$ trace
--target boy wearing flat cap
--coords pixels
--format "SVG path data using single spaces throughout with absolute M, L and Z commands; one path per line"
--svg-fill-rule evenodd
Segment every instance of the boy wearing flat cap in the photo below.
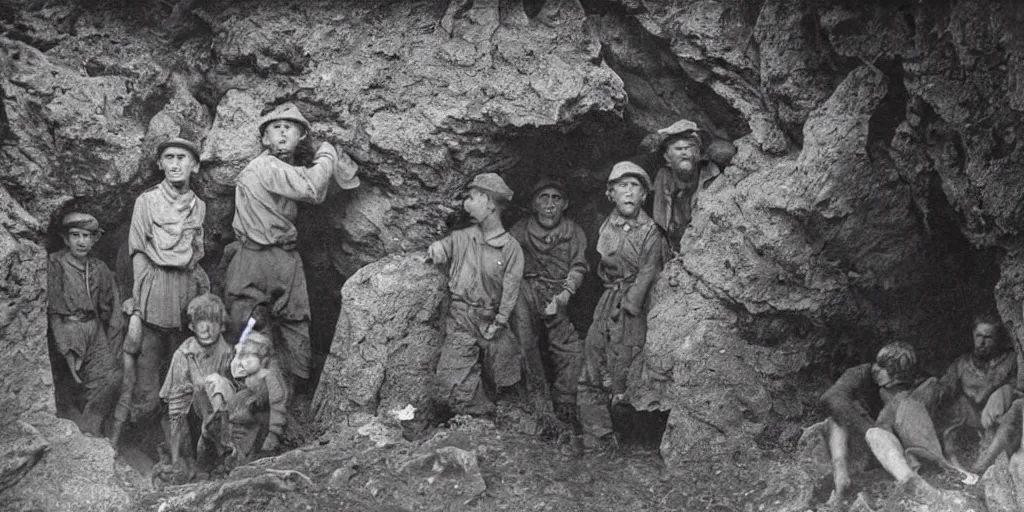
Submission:
M 530 372 L 537 372 L 534 362 L 540 362 L 541 352 L 553 368 L 554 380 L 551 387 L 551 398 L 557 416 L 571 425 L 577 426 L 576 403 L 577 384 L 582 358 L 582 343 L 567 315 L 568 303 L 581 284 L 588 268 L 585 256 L 587 241 L 583 230 L 575 222 L 562 216 L 569 204 L 564 183 L 550 178 L 543 178 L 531 190 L 533 215 L 517 222 L 510 231 L 523 248 L 525 258 L 523 279 L 516 311 L 516 335 L 524 348 Z M 539 370 L 539 380 L 544 381 L 543 365 Z
M 235 194 L 235 213 L 232 226 L 240 247 L 231 260 L 226 274 L 225 297 L 229 315 L 228 337 L 233 341 L 238 340 L 255 306 L 267 300 L 273 290 L 278 289 L 284 292 L 270 308 L 282 345 L 274 347 L 285 374 L 289 375 L 297 393 L 308 394 L 312 354 L 309 334 L 310 306 L 302 260 L 296 249 L 297 231 L 295 224 L 299 203 L 320 204 L 325 200 L 332 175 L 342 189 L 358 188 L 357 165 L 343 152 L 338 152 L 332 144 L 323 141 L 316 151 L 311 166 L 307 167 L 296 162 L 297 149 L 309 145 L 310 124 L 294 104 L 284 103 L 266 114 L 260 121 L 259 129 L 264 152 L 247 165 L 238 176 Z
M 120 310 L 120 299 L 112 272 L 104 263 L 89 254 L 102 233 L 96 218 L 88 214 L 73 211 L 62 218 L 61 229 L 65 248 L 48 256 L 48 320 L 56 349 L 66 362 L 73 380 L 84 390 L 84 405 L 78 424 L 83 433 L 93 436 L 102 436 L 102 424 L 115 406 L 121 382 L 117 359 L 124 331 L 124 319 Z
M 663 137 L 658 149 L 666 163 L 658 170 L 653 186 L 654 201 L 652 218 L 665 232 L 673 251 L 678 250 L 683 233 L 689 224 L 701 191 L 707 188 L 714 179 L 721 174 L 716 164 L 703 159 L 704 153 L 710 142 L 710 135 L 691 121 L 683 119 L 657 132 Z
M 624 401 L 628 374 L 645 345 L 650 290 L 662 267 L 668 249 L 663 236 L 656 223 L 641 209 L 651 186 L 649 176 L 640 166 L 628 161 L 615 164 L 607 181 L 607 195 L 616 207 L 599 229 L 599 237 L 596 248 L 601 257 L 597 272 L 606 288 L 595 309 L 593 320 L 584 343 L 583 353 L 584 359 L 578 390 L 579 415 L 584 434 L 584 445 L 588 448 L 608 448 L 615 445 L 610 408 Z
M 130 227 L 128 244 L 133 270 L 132 296 L 123 307 L 130 317 L 124 345 L 125 381 L 115 415 L 115 443 L 124 422 L 151 417 L 161 409 L 160 388 L 172 354 L 188 336 L 182 313 L 192 299 L 210 290 L 208 277 L 198 263 L 204 255 L 204 222 L 207 205 L 190 189 L 190 178 L 199 171 L 199 149 L 193 142 L 180 138 L 174 138 L 157 145 L 157 166 L 165 176 L 161 182 L 142 193 L 135 201 Z
M 497 174 L 485 173 L 475 177 L 468 187 L 468 195 L 462 204 L 475 225 L 454 232 L 429 246 L 427 257 L 436 264 L 447 266 L 451 301 L 445 324 L 445 337 L 436 371 L 437 401 L 457 414 L 483 415 L 494 411 L 492 397 L 497 388 L 515 385 L 521 378 L 521 352 L 508 326 L 509 317 L 517 301 L 523 272 L 523 251 L 518 242 L 505 231 L 500 219 L 501 210 L 512 200 L 513 192 Z

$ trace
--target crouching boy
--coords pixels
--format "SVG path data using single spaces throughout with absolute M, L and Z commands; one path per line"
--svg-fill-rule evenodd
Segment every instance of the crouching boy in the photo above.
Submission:
M 197 447 L 196 452 L 201 458 L 208 453 L 198 447 L 201 442 L 200 436 L 191 434 L 189 428 L 190 418 L 193 427 L 201 424 L 204 434 L 210 424 L 218 421 L 226 427 L 227 402 L 234 394 L 230 376 L 230 366 L 234 351 L 222 336 L 227 316 L 223 302 L 215 295 L 206 293 L 191 300 L 187 307 L 190 330 L 195 334 L 183 342 L 173 354 L 170 367 L 158 396 L 167 403 L 169 424 L 167 439 L 172 467 L 180 472 L 186 465 L 181 456 L 182 444 L 187 442 L 189 447 Z

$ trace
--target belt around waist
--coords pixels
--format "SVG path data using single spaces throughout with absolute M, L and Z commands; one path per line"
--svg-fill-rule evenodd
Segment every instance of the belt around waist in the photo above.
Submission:
M 91 321 L 97 318 L 96 312 L 89 311 L 91 312 L 77 312 L 73 314 L 67 315 L 62 315 L 63 319 L 67 321 L 71 321 L 83 323 Z
M 603 283 L 604 288 L 609 289 L 613 289 L 617 290 L 625 286 L 629 286 L 633 284 L 634 280 L 615 280 L 617 281 L 607 282 Z
M 543 282 L 552 283 L 560 283 L 565 281 L 565 279 L 552 278 L 539 274 L 531 273 L 527 273 L 523 275 L 523 279 L 531 280 L 535 280 Z
M 244 240 L 242 243 L 242 247 L 247 249 L 260 251 L 276 247 L 288 251 L 292 251 L 296 249 L 296 241 L 265 245 L 266 244 L 260 244 L 250 240 Z
M 491 305 L 487 304 L 478 302 L 470 301 L 464 298 L 454 296 L 451 298 L 451 302 L 465 305 L 470 307 L 492 311 L 496 311 L 498 307 Z

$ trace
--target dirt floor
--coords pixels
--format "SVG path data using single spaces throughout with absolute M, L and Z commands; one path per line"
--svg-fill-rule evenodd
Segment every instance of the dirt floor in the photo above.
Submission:
M 515 410 L 503 409 L 494 421 L 458 416 L 446 424 L 410 434 L 407 423 L 360 414 L 352 415 L 348 424 L 331 426 L 312 442 L 275 457 L 261 459 L 233 471 L 227 479 L 154 489 L 142 478 L 134 491 L 137 510 L 181 511 L 202 510 L 232 511 L 339 510 L 391 511 L 408 510 L 453 511 L 786 511 L 923 511 L 894 484 L 881 468 L 875 467 L 854 476 L 854 488 L 849 499 L 838 505 L 825 505 L 832 487 L 830 474 L 808 475 L 792 463 L 793 455 L 781 451 L 743 462 L 726 461 L 695 463 L 670 470 L 663 464 L 653 441 L 638 436 L 615 450 L 575 456 L 566 444 L 529 433 L 537 427 L 530 418 Z M 964 491 L 956 510 L 984 511 L 981 486 L 965 487 L 952 475 L 926 468 L 921 473 L 939 488 Z M 440 453 L 468 454 L 469 460 L 455 463 Z

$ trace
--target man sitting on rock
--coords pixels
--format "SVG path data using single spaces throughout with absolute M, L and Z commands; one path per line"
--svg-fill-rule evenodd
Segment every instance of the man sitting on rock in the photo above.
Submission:
M 500 388 L 515 385 L 521 378 L 521 352 L 507 324 L 519 295 L 524 263 L 523 251 L 520 245 L 503 227 L 500 214 L 513 197 L 513 192 L 497 174 L 485 173 L 475 177 L 468 187 L 468 195 L 462 205 L 473 221 L 473 226 L 456 231 L 429 246 L 428 257 L 433 263 L 447 266 L 451 301 L 445 322 L 445 334 L 436 371 L 436 401 L 456 414 L 488 415 L 494 411 L 492 396 Z
M 980 315 L 974 319 L 972 332 L 973 351 L 960 357 L 951 364 L 938 383 L 943 402 L 953 400 L 950 422 L 952 426 L 944 431 L 943 442 L 948 451 L 952 449 L 957 428 L 962 426 L 983 431 L 987 444 L 979 454 L 976 463 L 970 468 L 972 472 L 983 473 L 995 460 L 998 455 L 1016 444 L 1014 424 L 1020 419 L 1007 414 L 1013 399 L 1013 386 L 1017 373 L 1016 354 L 1006 344 L 1001 322 L 993 315 Z
M 543 352 L 553 369 L 554 379 L 551 391 L 555 415 L 578 430 L 576 407 L 577 382 L 582 361 L 582 343 L 567 315 L 566 309 L 571 298 L 581 284 L 588 269 L 585 252 L 587 241 L 583 231 L 575 222 L 562 216 L 569 204 L 565 187 L 561 182 L 550 179 L 542 179 L 534 186 L 531 194 L 533 215 L 518 222 L 510 231 L 523 248 L 525 259 L 523 280 L 516 311 L 516 334 L 526 353 L 528 367 L 538 366 L 541 361 L 538 351 L 543 347 Z M 529 369 L 537 374 L 532 380 L 539 380 L 546 389 L 543 367 Z
M 872 454 L 912 498 L 927 503 L 940 503 L 943 499 L 943 493 L 921 478 L 913 467 L 918 465 L 917 456 L 929 459 L 947 469 L 961 471 L 967 484 L 976 483 L 978 477 L 952 465 L 943 458 L 935 429 L 929 411 L 935 407 L 939 397 L 937 381 L 934 377 L 917 386 L 917 359 L 913 347 L 905 342 L 892 342 L 881 348 L 874 363 L 865 363 L 848 369 L 831 388 L 823 394 L 821 400 L 829 415 L 828 444 L 832 460 L 835 489 L 829 502 L 838 502 L 843 498 L 851 483 L 847 462 L 848 443 L 851 435 L 863 436 Z

